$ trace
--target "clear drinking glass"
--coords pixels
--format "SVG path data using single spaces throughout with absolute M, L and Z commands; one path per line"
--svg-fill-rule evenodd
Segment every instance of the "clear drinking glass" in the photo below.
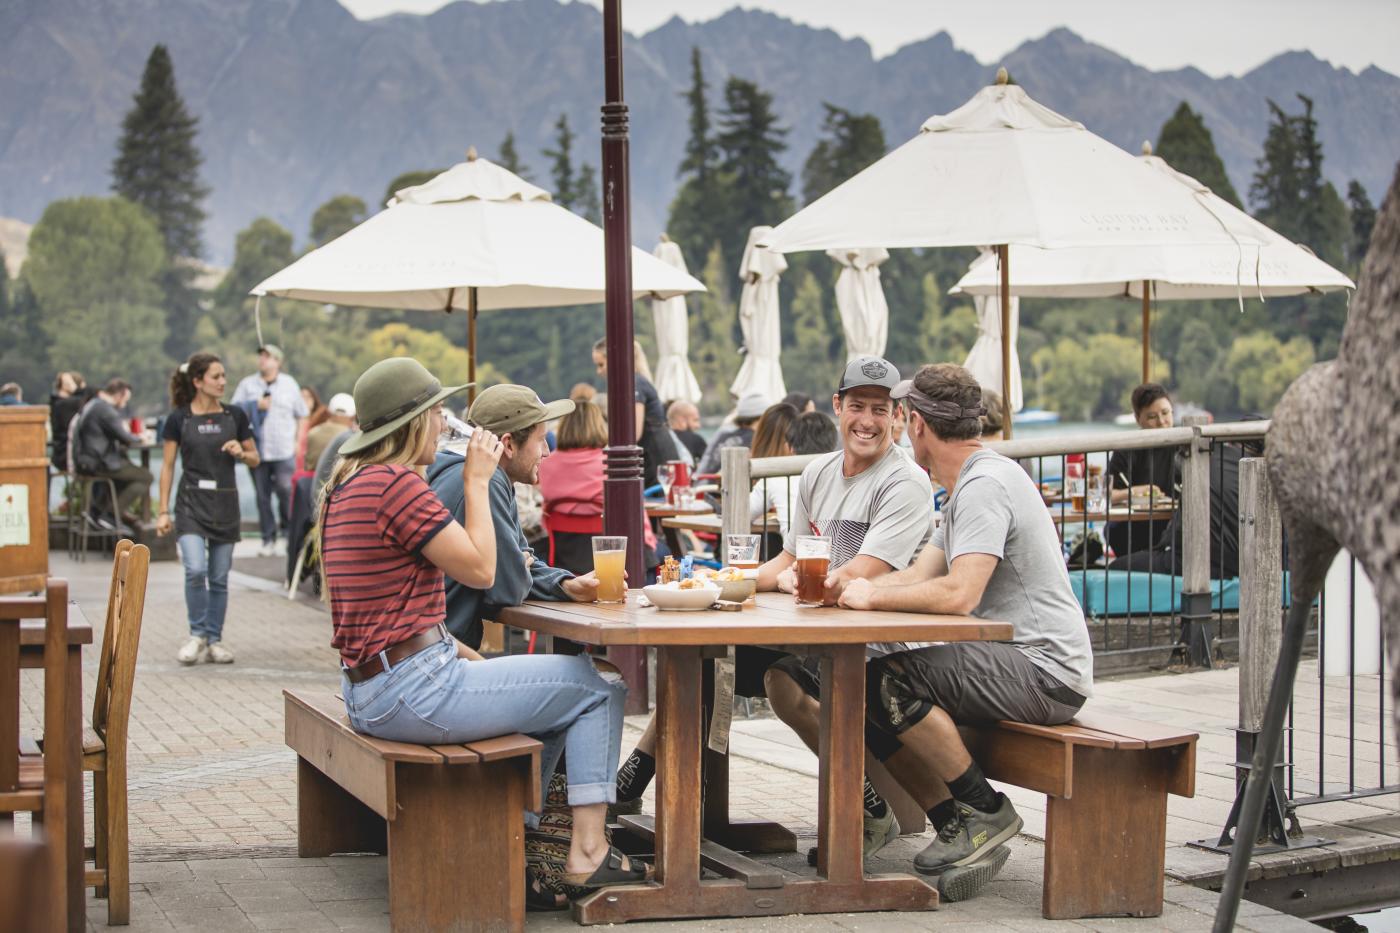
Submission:
M 1100 473 L 1091 473 L 1086 480 L 1086 511 L 1091 514 L 1106 513 L 1108 508 L 1105 480 L 1105 476 Z
M 592 543 L 594 566 L 594 571 L 599 581 L 597 601 L 601 603 L 621 603 L 625 601 L 626 586 L 624 576 L 627 542 L 626 536 L 592 536 Z
M 744 570 L 754 570 L 758 568 L 760 561 L 760 550 L 761 536 L 754 534 L 731 534 L 726 536 L 726 545 L 725 562 L 729 566 Z
M 664 501 L 669 504 L 671 501 L 671 497 L 670 493 L 675 479 L 675 467 L 669 463 L 664 463 L 657 466 L 657 479 L 662 489 Z
M 474 428 L 445 410 L 442 413 L 443 429 L 438 439 L 437 448 L 441 450 L 464 445 L 471 435 Z
M 801 604 L 819 606 L 824 603 L 824 582 L 828 574 L 831 553 L 832 539 L 824 536 L 810 536 L 798 535 L 796 543 L 797 602 Z

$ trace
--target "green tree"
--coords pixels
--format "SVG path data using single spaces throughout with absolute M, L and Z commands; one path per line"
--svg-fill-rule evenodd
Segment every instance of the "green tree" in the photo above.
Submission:
M 318 207 L 311 218 L 310 238 L 313 246 L 320 247 L 335 239 L 356 226 L 365 219 L 367 207 L 360 198 L 347 194 L 341 194 L 332 198 Z
M 687 300 L 692 309 L 690 354 L 692 366 L 702 390 L 702 410 L 712 413 L 727 411 L 729 406 L 729 387 L 739 367 L 734 334 L 738 313 L 730 288 L 730 275 L 725 266 L 721 249 L 717 243 L 708 252 L 701 278 L 708 291 Z
M 381 205 L 385 205 L 396 196 L 396 192 L 410 187 L 414 187 L 426 183 L 446 170 L 444 169 L 434 169 L 432 170 L 413 170 L 404 172 L 397 176 L 390 182 L 380 203 Z
M 804 202 L 810 203 L 881 158 L 886 152 L 886 142 L 879 119 L 874 114 L 855 114 L 848 110 L 824 102 L 825 114 L 822 131 L 823 135 L 814 147 L 804 165 L 802 176 Z
M 561 114 L 555 125 L 555 136 L 554 147 L 542 152 L 550 161 L 550 176 L 554 191 L 553 200 L 559 205 L 572 210 L 577 199 L 575 172 L 572 159 L 572 146 L 575 137 L 569 126 L 567 114 Z
M 171 364 L 163 349 L 167 334 L 165 316 L 161 308 L 161 276 L 167 261 L 160 230 L 149 213 L 126 199 L 88 197 L 51 202 L 31 233 L 24 277 L 41 314 L 41 327 L 48 340 L 50 363 L 57 368 L 81 370 L 96 382 L 113 375 L 124 375 L 134 386 L 139 404 L 147 411 L 159 406 Z
M 1301 114 L 1288 114 L 1273 101 L 1269 101 L 1272 117 L 1262 153 L 1258 160 L 1250 197 L 1260 220 L 1288 238 L 1306 245 L 1326 261 L 1335 264 L 1343 263 L 1350 234 L 1345 205 L 1333 186 L 1322 178 L 1323 151 L 1317 136 L 1317 122 L 1313 115 L 1313 100 L 1299 93 L 1304 108 Z
M 1351 236 L 1348 253 L 1348 259 L 1359 266 L 1367 252 L 1376 218 L 1376 209 L 1371 202 L 1365 189 L 1358 180 L 1352 180 L 1347 187 L 1347 198 L 1351 222 Z
M 725 109 L 721 112 L 716 142 L 722 155 L 721 172 L 726 176 L 727 196 L 723 205 L 727 210 L 721 234 L 725 255 L 731 261 L 740 257 L 750 228 L 762 224 L 775 224 L 792 212 L 792 201 L 788 193 L 791 177 L 778 161 L 787 146 L 784 140 L 788 130 L 778 125 L 771 94 L 763 91 L 753 82 L 731 76 L 725 84 Z
M 1155 153 L 1177 170 L 1197 179 L 1219 196 L 1237 207 L 1242 207 L 1240 199 L 1228 176 L 1214 145 L 1213 138 L 1201 115 L 1183 101 L 1172 116 L 1161 127 Z
M 684 254 L 692 259 L 708 256 L 712 247 L 723 239 L 725 205 L 728 200 L 727 185 L 719 170 L 719 151 L 712 131 L 707 92 L 699 47 L 693 47 L 691 58 L 691 85 L 683 95 L 689 107 L 689 135 L 678 171 L 681 184 L 671 205 L 667 225 L 667 232 L 680 246 Z M 726 261 L 738 261 L 739 255 L 726 257 Z
M 718 163 L 718 150 L 711 129 L 707 96 L 708 85 L 705 79 L 699 46 L 693 46 L 691 53 L 691 87 L 682 95 L 686 100 L 690 110 L 688 123 L 689 131 L 684 157 L 678 169 L 678 175 L 682 177 L 690 176 L 702 182 L 707 181 L 715 171 Z
M 1270 412 L 1288 386 L 1315 362 L 1314 349 L 1305 337 L 1294 337 L 1285 343 L 1265 331 L 1242 335 L 1233 342 L 1225 361 L 1226 370 L 1234 375 L 1239 405 L 1246 411 L 1266 414 Z
M 516 175 L 528 181 L 529 177 L 528 170 L 519 157 L 515 138 L 513 132 L 508 132 L 500 145 L 498 160 L 499 165 Z
M 601 225 L 602 219 L 598 184 L 596 178 L 596 171 L 592 165 L 583 162 L 574 178 L 574 200 L 573 209 L 581 216 L 593 223 Z
M 1228 351 L 1230 336 L 1217 331 L 1207 317 L 1193 308 L 1193 313 L 1185 317 L 1174 349 L 1172 370 L 1176 378 L 1176 394 L 1178 401 L 1194 403 L 1219 414 L 1238 412 L 1239 406 L 1235 383 L 1225 365 L 1223 358 Z M 1233 316 L 1230 320 L 1238 319 L 1239 312 L 1230 307 L 1224 314 Z
M 249 295 L 250 290 L 262 281 L 291 263 L 294 259 L 292 234 L 268 217 L 258 217 L 236 236 L 234 262 L 214 292 L 217 305 L 240 312 L 252 300 Z
M 795 277 L 795 294 L 789 306 L 787 332 L 790 343 L 782 352 L 781 361 L 785 382 L 789 390 L 806 392 L 819 399 L 828 397 L 838 382 L 845 359 L 844 342 L 839 327 L 834 328 L 828 317 L 825 300 L 826 289 L 814 274 L 803 268 Z
M 402 322 L 393 322 L 382 326 L 368 333 L 352 369 L 356 372 L 362 372 L 375 362 L 390 357 L 409 356 L 418 360 L 431 372 L 446 384 L 459 384 L 468 381 L 469 357 L 465 348 L 455 345 L 442 335 L 421 330 Z M 477 359 L 476 377 L 479 388 L 506 381 L 507 377 L 498 371 L 490 363 Z
M 1130 392 L 1140 381 L 1140 354 L 1138 342 L 1122 335 L 1098 333 L 1081 340 L 1065 337 L 1037 351 L 1031 360 L 1039 396 L 1035 404 L 1087 421 L 1113 416 L 1130 410 Z M 1154 374 L 1164 380 L 1169 379 L 1169 366 L 1155 355 L 1152 362 Z
M 945 311 L 943 294 L 933 273 L 928 271 L 922 279 L 922 314 L 914 343 L 918 349 L 919 364 L 946 362 L 962 364 L 976 339 L 977 331 L 976 312 L 971 305 L 963 303 Z
M 4 374 L 5 381 L 16 381 L 22 385 L 25 398 L 35 400 L 44 398 L 53 369 L 49 361 L 50 340 L 43 326 L 43 315 L 23 275 L 7 283 L 6 304 L 0 308 L 0 373 Z M 0 281 L 8 275 L 0 258 Z
M 3 249 L 0 249 L 0 319 L 4 318 L 10 310 L 10 280 L 6 256 Z

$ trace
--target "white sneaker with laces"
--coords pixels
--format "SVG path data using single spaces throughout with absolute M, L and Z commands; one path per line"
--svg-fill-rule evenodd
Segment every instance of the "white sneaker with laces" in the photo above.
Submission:
M 215 642 L 207 646 L 207 662 L 218 664 L 226 664 L 233 663 L 235 659 L 232 651 L 221 642 Z
M 205 638 L 191 635 L 178 651 L 176 657 L 178 662 L 185 665 L 193 665 L 205 659 L 209 651 L 209 647 Z
M 259 547 L 258 554 L 259 557 L 267 557 L 276 556 L 276 550 L 275 543 L 271 542 L 265 542 Z

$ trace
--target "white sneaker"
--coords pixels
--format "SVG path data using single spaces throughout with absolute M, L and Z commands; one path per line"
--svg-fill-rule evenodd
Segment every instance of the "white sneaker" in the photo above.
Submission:
M 185 665 L 192 665 L 205 660 L 209 652 L 209 647 L 205 638 L 197 636 L 191 636 L 178 651 L 176 657 L 178 662 Z
M 258 553 L 258 557 L 269 557 L 276 556 L 276 550 L 275 543 L 267 542 L 263 542 L 259 548 Z
M 233 663 L 235 659 L 232 651 L 221 642 L 215 642 L 207 646 L 207 655 L 206 660 L 211 663 L 220 664 L 226 664 Z

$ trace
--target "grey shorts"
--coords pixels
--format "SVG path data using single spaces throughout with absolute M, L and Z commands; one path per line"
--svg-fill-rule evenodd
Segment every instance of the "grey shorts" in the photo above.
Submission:
M 1073 719 L 1086 699 L 1038 666 L 1013 644 L 996 642 L 957 642 L 900 652 L 872 660 L 867 667 L 867 740 L 876 756 L 883 760 L 901 747 L 897 736 L 924 718 L 934 706 L 943 710 L 957 723 L 976 724 L 1007 720 L 1044 725 L 1058 725 Z

